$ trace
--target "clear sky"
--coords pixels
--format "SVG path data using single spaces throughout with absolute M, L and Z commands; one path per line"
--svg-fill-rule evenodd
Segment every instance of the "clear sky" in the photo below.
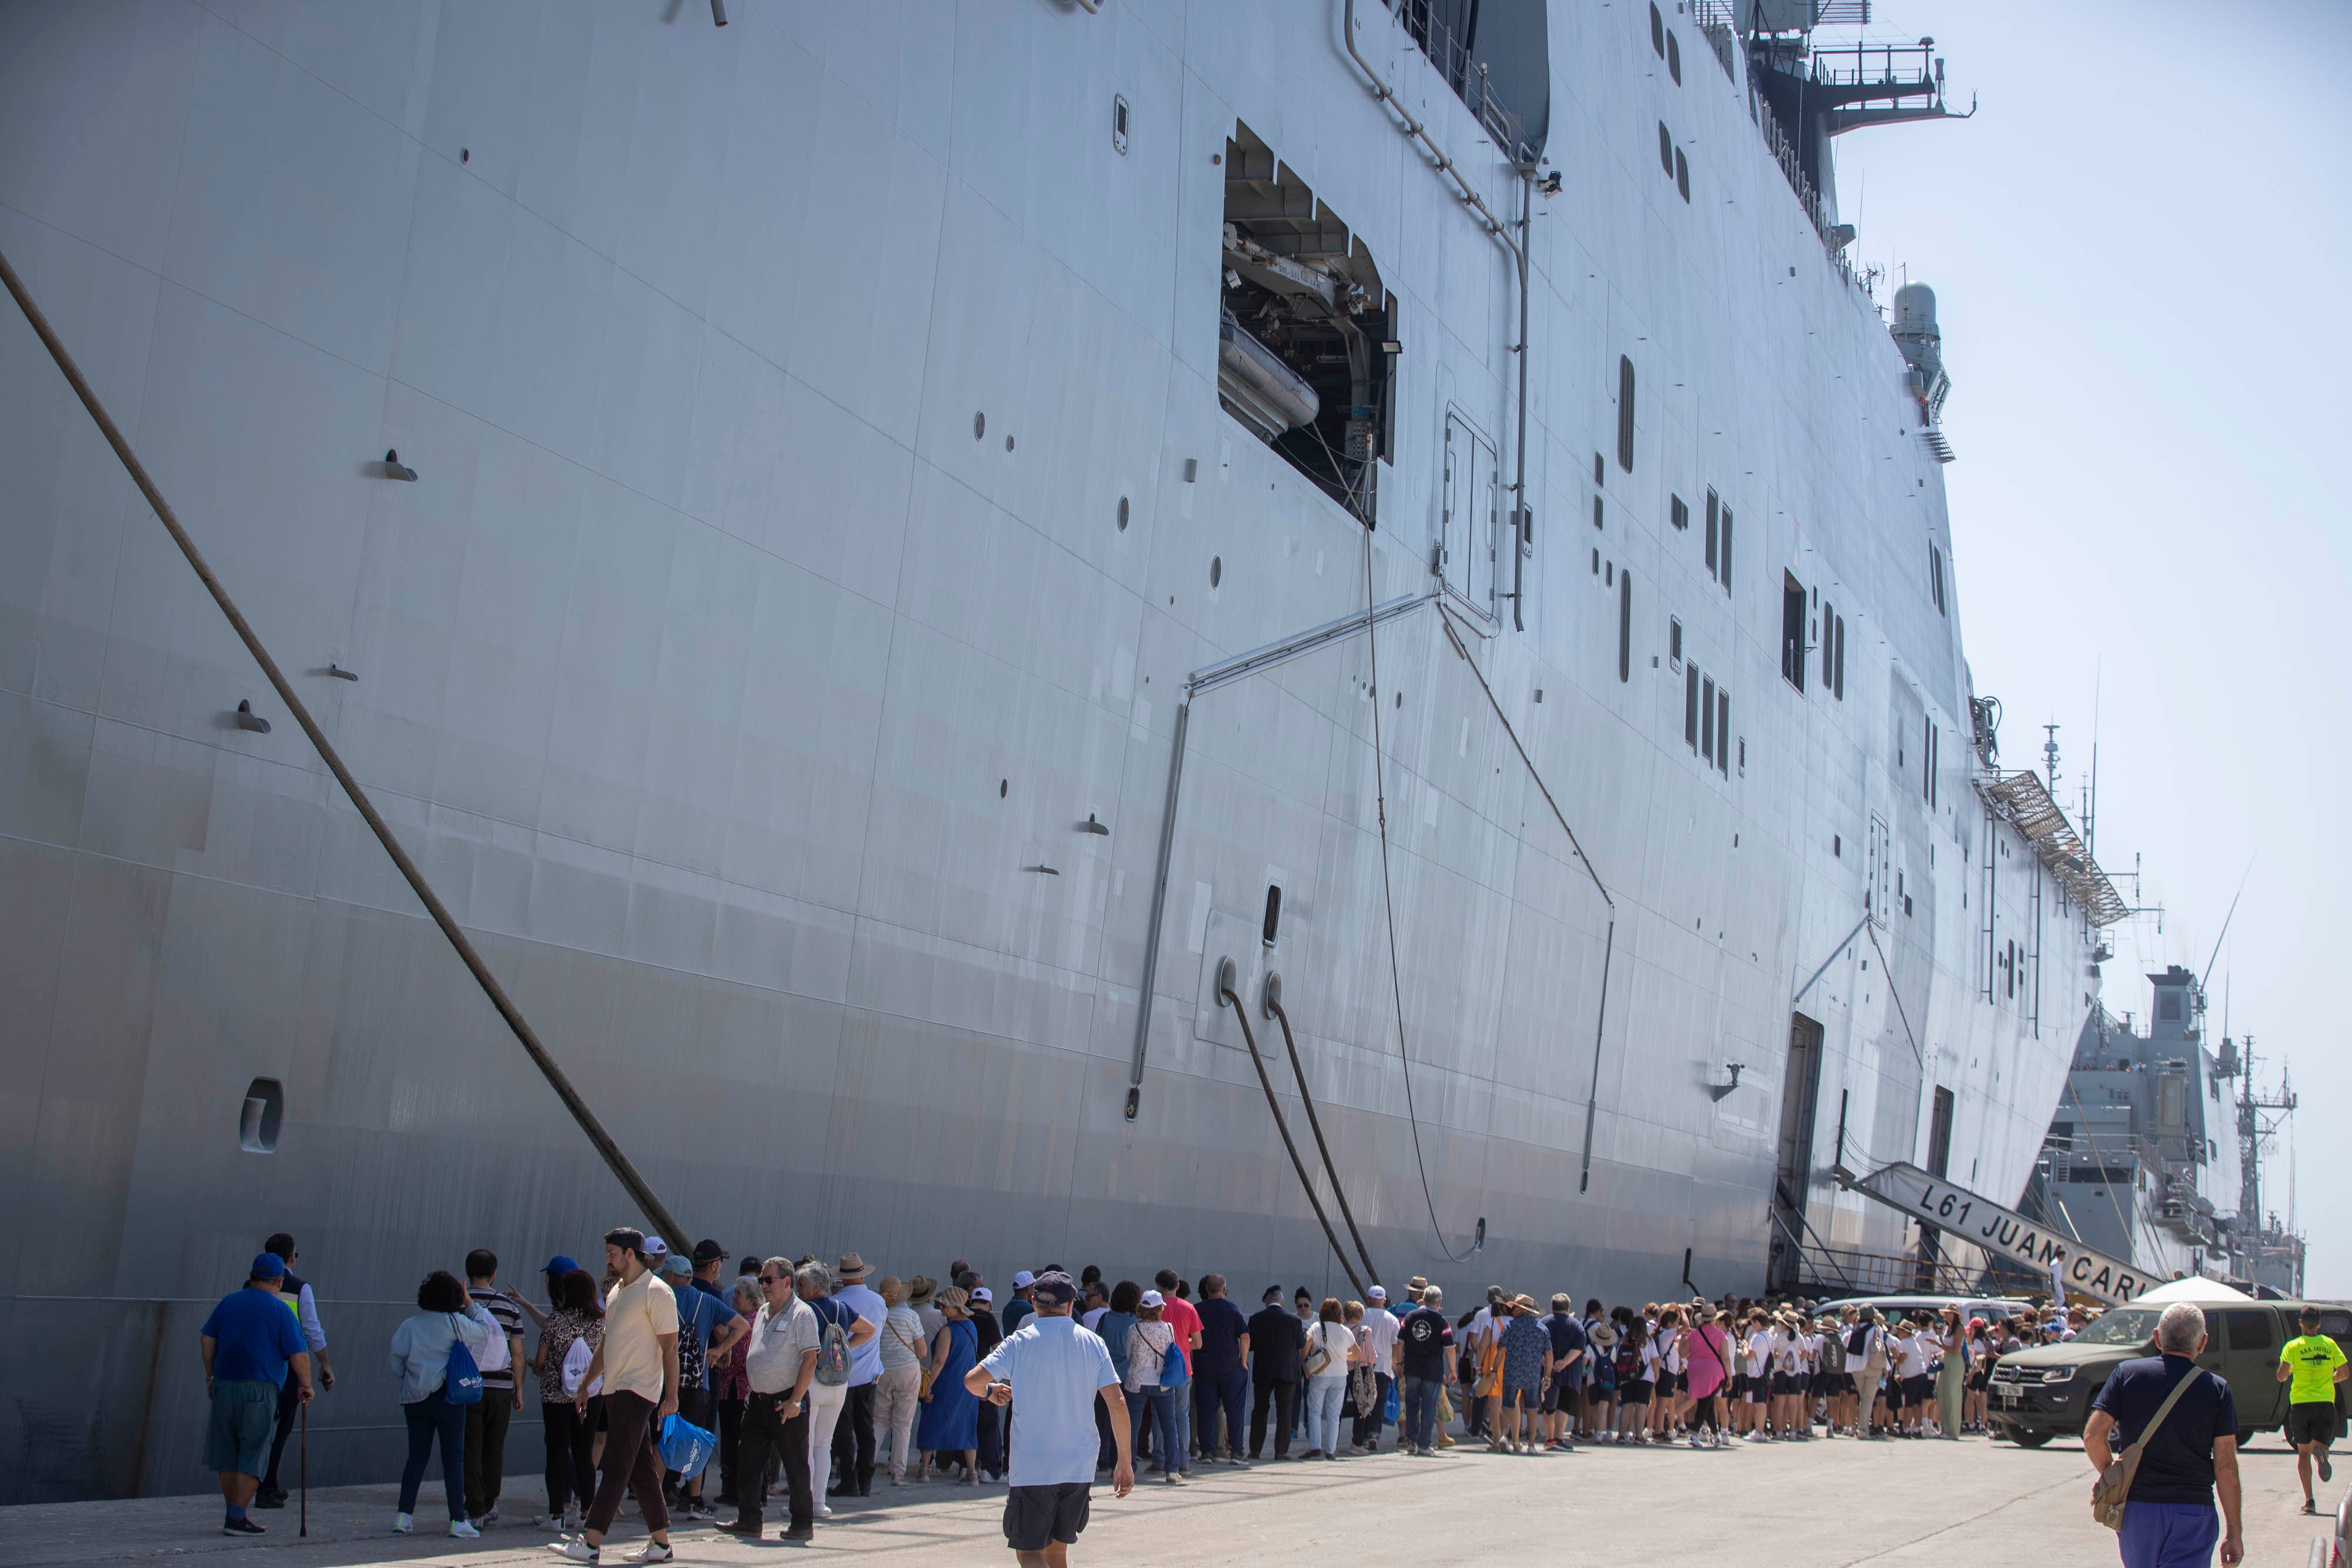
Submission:
M 2116 927 L 2116 956 L 2104 967 L 2107 1005 L 2146 1019 L 2149 973 L 2175 961 L 2203 970 L 2242 876 L 2245 892 L 2211 974 L 2211 1032 L 2252 1037 L 2266 1088 L 2289 1066 L 2303 1107 L 2265 1166 L 2264 1207 L 2294 1212 L 2311 1242 L 2308 1294 L 2352 1298 L 2352 1053 L 2345 1050 L 2346 982 L 2336 965 L 2352 884 L 2352 841 L 2341 803 L 2352 777 L 2352 421 L 2340 407 L 2352 370 L 2352 4 L 2022 5 L 2004 0 L 1885 0 L 1864 34 L 1874 42 L 1935 37 L 1958 107 L 1979 101 L 1971 121 L 1860 130 L 1838 139 L 1838 193 L 1861 259 L 1889 267 L 1883 300 L 1906 275 L 1935 287 L 1953 391 L 1945 411 L 1958 604 L 1976 689 L 2003 701 L 2002 763 L 2038 766 L 2044 721 L 2061 723 L 2061 799 L 2073 811 L 2099 737 L 2097 854 L 2111 873 L 2145 867 L 2137 902 L 2165 909 Z M 1823 28 L 1816 42 L 1850 42 L 1853 28 Z

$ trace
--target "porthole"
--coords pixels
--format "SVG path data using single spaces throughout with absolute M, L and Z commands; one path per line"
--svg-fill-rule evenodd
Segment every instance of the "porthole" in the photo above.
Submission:
M 1222 575 L 1222 557 L 1213 557 L 1209 576 L 1212 588 L 1215 589 L 1220 585 Z
M 1112 123 L 1112 138 L 1115 151 L 1122 155 L 1128 152 L 1130 113 L 1129 102 L 1123 96 L 1114 95 Z
M 283 1101 L 282 1084 L 277 1080 L 257 1078 L 251 1082 L 242 1104 L 239 1124 L 239 1145 L 244 1151 L 266 1154 L 275 1152 L 282 1123 Z
M 986 424 L 984 412 L 976 412 L 973 420 L 973 436 L 976 441 L 984 435 Z
M 1004 449 L 1009 454 L 1014 450 L 1015 444 L 1015 438 L 1008 434 L 1004 440 Z
M 1117 528 L 1120 531 L 1125 531 L 1129 526 L 1130 512 L 1130 506 L 1129 497 L 1122 496 L 1118 501 L 1117 510 Z
M 1000 799 L 1004 799 L 1009 791 L 1009 779 L 1000 779 Z

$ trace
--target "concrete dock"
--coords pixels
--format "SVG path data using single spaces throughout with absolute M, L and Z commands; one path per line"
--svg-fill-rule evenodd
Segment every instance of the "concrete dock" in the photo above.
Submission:
M 1460 1448 L 1426 1461 L 1386 1453 L 1328 1463 L 1204 1469 L 1177 1486 L 1147 1479 L 1124 1501 L 1097 1488 L 1091 1525 L 1072 1554 L 1074 1563 L 1247 1565 L 1289 1563 L 1453 1564 L 1567 1562 L 1685 1568 L 1696 1562 L 1762 1568 L 2036 1568 L 2116 1563 L 2114 1537 L 2088 1516 L 2089 1469 L 2076 1444 L 2030 1452 L 1973 1437 L 1956 1442 L 1820 1440 L 1707 1450 L 1598 1448 L 1559 1456 L 1507 1458 Z M 256 1514 L 271 1533 L 244 1540 L 221 1536 L 216 1495 L 0 1509 L 0 1558 L 14 1566 L 257 1557 L 268 1568 L 354 1568 L 390 1563 L 548 1564 L 547 1535 L 526 1525 L 543 1501 L 530 1451 L 516 1446 L 502 1521 L 474 1543 L 443 1536 L 437 1468 L 428 1479 L 414 1537 L 388 1533 L 395 1490 L 387 1484 L 311 1493 L 309 1540 L 297 1540 L 295 1509 Z M 682 1563 L 772 1563 L 803 1557 L 901 1565 L 1011 1563 L 999 1527 L 1004 1489 L 930 1484 L 841 1501 L 812 1548 L 742 1543 L 703 1526 L 675 1535 Z M 2300 1518 L 2294 1455 L 2273 1435 L 2242 1456 L 2249 1563 L 2262 1568 L 2307 1568 L 2331 1519 Z M 644 1535 L 627 1510 L 604 1557 L 612 1565 Z

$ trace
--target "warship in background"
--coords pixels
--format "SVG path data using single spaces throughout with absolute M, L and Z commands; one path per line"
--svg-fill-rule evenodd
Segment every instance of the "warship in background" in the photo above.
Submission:
M 2284 1217 L 2264 1206 L 2262 1169 L 2297 1103 L 2284 1067 L 2274 1092 L 2257 1090 L 2252 1037 L 2241 1042 L 2226 1035 L 2208 1044 L 2206 990 L 2199 975 L 2177 963 L 2148 977 L 2154 994 L 2145 1031 L 2099 1003 L 2084 1023 L 2066 1084 L 2022 1208 L 2100 1252 L 2136 1263 L 2156 1278 L 2204 1274 L 2253 1293 L 2295 1299 L 2304 1291 L 2305 1240 L 2295 1228 L 2292 1196 Z

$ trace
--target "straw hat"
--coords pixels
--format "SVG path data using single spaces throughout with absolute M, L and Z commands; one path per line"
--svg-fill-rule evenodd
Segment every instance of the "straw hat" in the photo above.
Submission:
M 879 1282 L 878 1292 L 887 1305 L 894 1306 L 906 1303 L 908 1292 L 907 1282 L 895 1276 L 886 1276 Z
M 1606 1322 L 1595 1324 L 1587 1334 L 1590 1344 L 1595 1349 L 1604 1351 L 1613 1348 L 1618 1342 L 1619 1335 L 1614 1328 Z
M 937 1288 L 937 1282 L 934 1278 L 918 1274 L 909 1281 L 908 1304 L 918 1307 L 931 1303 Z
M 834 1270 L 837 1277 L 847 1282 L 854 1283 L 862 1281 L 869 1272 L 869 1269 L 857 1253 L 852 1251 L 841 1254 Z

